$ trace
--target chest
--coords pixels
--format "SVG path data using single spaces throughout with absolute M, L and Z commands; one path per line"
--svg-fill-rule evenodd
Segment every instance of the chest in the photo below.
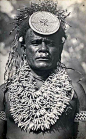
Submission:
M 60 139 L 64 137 L 64 139 L 66 139 L 70 137 L 70 135 L 73 136 L 74 124 L 74 122 L 73 122 L 76 109 L 76 105 L 77 105 L 76 99 L 72 99 L 70 102 L 70 106 L 67 106 L 65 110 L 65 112 L 63 112 L 59 119 L 55 124 L 50 127 L 50 129 L 43 132 L 28 132 L 28 131 L 26 132 L 22 130 L 21 131 L 21 127 L 20 129 L 17 124 L 15 124 L 13 117 L 10 113 L 10 104 L 8 96 L 8 92 L 5 96 L 6 100 L 6 106 L 7 122 L 7 137 L 14 139 L 19 139 L 19 137 L 20 135 L 21 139 Z
M 64 121 L 63 123 L 62 117 L 59 121 L 60 122 L 58 122 L 50 128 L 50 130 L 39 132 L 26 132 L 17 127 L 17 126 L 14 122 L 9 119 L 8 120 L 7 128 L 8 128 L 7 134 L 7 138 L 12 139 L 64 139 L 62 138 L 66 139 L 69 139 L 69 137 L 73 137 L 74 135 L 74 131 L 73 133 L 74 127 L 73 122 L 68 122 L 67 124 L 67 118 L 65 123 Z

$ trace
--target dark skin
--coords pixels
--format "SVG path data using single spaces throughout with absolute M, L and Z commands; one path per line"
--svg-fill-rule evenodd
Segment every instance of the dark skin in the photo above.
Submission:
M 42 78 L 46 78 L 49 74 L 50 71 L 56 68 L 57 62 L 58 60 L 59 62 L 59 57 L 60 53 L 59 51 L 60 39 L 61 39 L 58 34 L 59 33 L 56 33 L 52 35 L 47 36 L 41 35 L 38 34 L 33 31 L 31 30 L 33 29 L 29 29 L 26 34 L 25 40 L 26 48 L 26 55 L 28 63 L 29 64 L 31 68 L 38 77 L 39 75 L 41 79 L 42 76 Z
M 61 55 L 59 47 L 60 47 L 60 42 L 61 38 L 59 38 L 59 34 L 57 33 L 54 34 L 49 36 L 43 36 L 36 33 L 29 29 L 26 34 L 25 40 L 26 48 L 26 56 L 29 64 L 31 68 L 33 73 L 36 78 L 40 78 L 40 80 L 38 79 L 36 79 L 37 85 L 39 89 L 43 83 L 42 80 L 45 80 L 49 75 L 50 71 L 51 71 L 56 68 L 57 63 L 59 60 L 60 55 Z M 77 124 L 74 123 L 74 117 L 77 110 L 77 96 L 79 99 L 80 106 L 83 106 L 83 110 L 85 110 L 86 104 L 86 97 L 83 90 L 81 86 L 77 85 L 74 83 L 76 93 L 75 93 L 74 97 L 70 102 L 72 110 L 66 109 L 67 112 L 63 114 L 57 123 L 50 128 L 52 129 L 42 132 L 35 132 L 37 133 L 32 132 L 28 133 L 30 132 L 21 131 L 21 130 L 14 122 L 12 117 L 9 112 L 10 107 L 9 106 L 8 93 L 6 93 L 5 97 L 7 106 L 6 104 L 7 123 L 7 134 L 6 136 L 10 139 L 68 139 L 74 136 L 74 131 L 77 132 Z M 3 105 L 3 101 L 0 101 L 0 109 L 2 110 Z M 4 123 L 2 120 L 1 125 L 2 130 L 3 128 L 2 129 Z M 81 99 L 83 95 L 83 101 L 82 103 Z M 85 129 L 86 129 L 84 125 L 81 126 Z M 82 134 L 85 135 L 85 133 L 83 130 Z M 1 94 L 3 94 L 4 91 L 3 90 Z M 80 110 L 82 110 L 82 107 L 80 107 Z M 79 133 L 78 136 L 80 136 Z M 4 86 L 3 88 L 5 89 Z M 1 98 L 3 98 L 2 96 Z M 0 131 L 1 133 L 1 129 Z M 22 51 L 22 48 L 21 49 Z

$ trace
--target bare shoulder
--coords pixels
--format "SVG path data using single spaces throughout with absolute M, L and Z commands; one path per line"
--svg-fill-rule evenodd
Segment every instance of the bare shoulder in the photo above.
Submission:
M 80 120 L 78 121 L 76 122 L 78 122 L 78 126 L 77 139 L 86 139 L 86 121 L 82 121 L 83 118 L 85 118 L 85 114 L 84 116 L 81 114 L 80 113 L 82 111 L 86 111 L 86 94 L 84 89 L 83 88 L 82 84 L 80 83 L 74 82 L 72 83 L 75 91 L 78 98 L 79 103 L 79 116 Z
M 0 110 L 3 110 L 4 108 L 3 102 L 4 100 L 4 93 L 6 89 L 6 84 L 2 84 L 0 87 Z
M 5 134 L 6 130 L 5 125 L 6 127 L 6 120 L 2 119 L 5 118 L 3 114 L 4 113 L 0 113 L 0 139 L 5 139 Z M 0 87 L 0 112 L 4 111 L 4 93 L 6 89 L 6 84 L 2 84 Z
M 86 111 L 86 94 L 84 89 L 83 88 L 83 87 L 80 82 L 75 82 L 73 81 L 72 83 L 77 96 L 79 101 L 80 108 L 79 108 L 82 112 L 82 110 Z

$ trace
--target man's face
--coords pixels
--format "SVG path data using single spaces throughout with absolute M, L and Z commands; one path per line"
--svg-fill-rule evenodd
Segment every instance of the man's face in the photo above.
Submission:
M 57 63 L 59 59 L 59 45 L 61 40 L 58 34 L 59 33 L 56 33 L 52 35 L 46 36 L 35 33 L 32 29 L 28 29 L 27 33 L 26 34 L 25 40 L 26 46 L 26 54 L 27 60 L 29 64 L 29 65 L 32 69 L 41 70 L 50 70 L 56 68 Z

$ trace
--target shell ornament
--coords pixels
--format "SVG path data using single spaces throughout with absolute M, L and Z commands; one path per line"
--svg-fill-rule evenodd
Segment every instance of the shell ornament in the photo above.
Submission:
M 28 131 L 36 131 L 40 130 L 43 131 L 49 129 L 50 129 L 51 125 L 54 125 L 59 119 L 64 111 L 65 111 L 66 107 L 70 105 L 69 103 L 72 98 L 73 98 L 74 92 L 71 82 L 68 75 L 67 74 L 65 68 L 59 67 L 48 77 L 38 91 L 35 79 L 28 65 L 29 64 L 25 64 L 17 71 L 16 75 L 13 76 L 12 81 L 8 87 L 9 87 L 9 94 L 10 108 L 10 112 L 16 124 L 22 129 Z

